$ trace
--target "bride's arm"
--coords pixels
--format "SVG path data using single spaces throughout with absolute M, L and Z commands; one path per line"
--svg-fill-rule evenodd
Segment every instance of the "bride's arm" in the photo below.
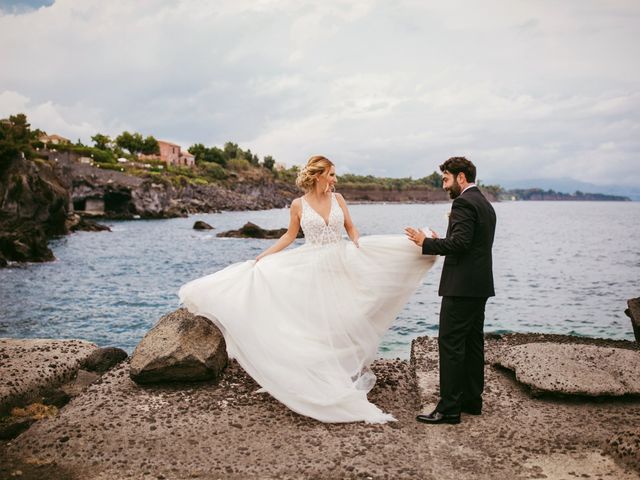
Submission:
M 278 252 L 289 246 L 292 242 L 296 240 L 300 227 L 301 207 L 301 203 L 300 199 L 296 199 L 291 203 L 290 214 L 290 223 L 287 232 L 283 235 L 280 238 L 277 242 L 256 257 L 256 261 L 258 261 L 265 256 Z
M 358 248 L 359 246 L 359 233 L 352 220 L 347 206 L 346 202 L 341 194 L 336 193 L 336 198 L 344 214 L 344 226 L 347 233 L 349 237 Z

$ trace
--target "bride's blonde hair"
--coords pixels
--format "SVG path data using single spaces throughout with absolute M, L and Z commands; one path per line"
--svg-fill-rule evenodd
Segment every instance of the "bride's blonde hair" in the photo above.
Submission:
M 335 165 L 330 160 L 323 156 L 317 156 L 312 156 L 308 161 L 306 165 L 298 174 L 296 181 L 296 185 L 304 191 L 309 191 L 313 189 L 319 176 Z

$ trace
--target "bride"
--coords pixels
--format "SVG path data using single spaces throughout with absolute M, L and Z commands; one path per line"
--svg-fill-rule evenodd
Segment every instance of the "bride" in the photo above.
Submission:
M 377 235 L 360 237 L 352 221 L 344 198 L 333 191 L 337 180 L 333 163 L 325 157 L 314 155 L 300 172 L 295 183 L 306 193 L 291 203 L 289 229 L 276 243 L 252 260 L 234 264 L 213 274 L 191 281 L 180 288 L 179 299 L 192 313 L 210 318 L 224 334 L 228 352 L 262 388 L 290 409 L 323 422 L 355 422 L 382 423 L 396 419 L 367 400 L 367 393 L 375 385 L 375 377 L 368 367 L 376 357 L 380 340 L 436 258 L 423 255 L 420 249 L 403 235 Z M 305 237 L 305 245 L 282 251 L 294 241 L 301 227 Z M 343 240 L 343 228 L 351 240 Z

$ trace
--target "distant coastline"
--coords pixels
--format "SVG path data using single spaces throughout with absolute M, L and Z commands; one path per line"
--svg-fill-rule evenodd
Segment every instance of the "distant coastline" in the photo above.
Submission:
M 516 189 L 506 190 L 500 194 L 500 200 L 544 201 L 632 201 L 630 197 L 600 193 L 589 193 L 578 191 L 570 193 L 557 192 L 551 189 L 545 190 L 538 188 L 531 188 L 527 189 Z

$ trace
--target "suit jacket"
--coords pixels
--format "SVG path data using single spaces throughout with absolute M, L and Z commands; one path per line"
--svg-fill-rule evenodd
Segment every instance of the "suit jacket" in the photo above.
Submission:
M 439 296 L 488 297 L 495 295 L 492 268 L 492 248 L 495 231 L 496 217 L 494 209 L 477 187 L 471 187 L 453 201 L 446 237 L 434 239 L 426 238 L 422 246 L 423 254 L 445 255 L 439 290 Z

